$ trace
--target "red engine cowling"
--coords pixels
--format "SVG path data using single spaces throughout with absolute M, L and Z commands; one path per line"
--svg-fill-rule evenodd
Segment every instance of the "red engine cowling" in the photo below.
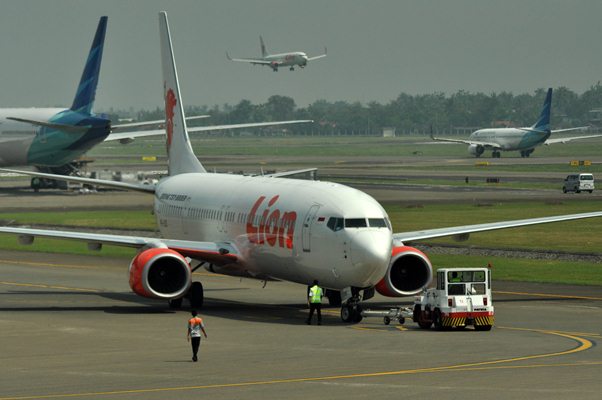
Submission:
M 186 294 L 191 285 L 192 275 L 190 266 L 184 257 L 177 252 L 166 248 L 152 248 L 140 252 L 132 261 L 129 268 L 129 283 L 132 290 L 137 294 L 144 297 L 169 299 L 181 297 Z
M 432 264 L 426 255 L 419 250 L 408 246 L 393 247 L 391 260 L 385 276 L 375 287 L 378 292 L 382 295 L 390 297 L 399 297 L 411 295 L 418 293 L 431 282 L 433 274 Z

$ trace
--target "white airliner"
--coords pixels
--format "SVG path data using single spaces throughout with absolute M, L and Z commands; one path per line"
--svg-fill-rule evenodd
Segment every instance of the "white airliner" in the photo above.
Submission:
M 602 216 L 602 212 L 595 212 L 400 233 L 393 233 L 387 213 L 377 201 L 361 191 L 336 183 L 287 179 L 276 176 L 251 177 L 207 172 L 192 151 L 188 137 L 166 13 L 161 11 L 159 17 L 166 117 L 169 175 L 153 187 L 75 177 L 62 177 L 68 181 L 99 184 L 141 191 L 154 194 L 154 211 L 162 238 L 128 236 L 9 227 L 1 227 L 0 232 L 19 235 L 21 244 L 31 244 L 36 236 L 77 240 L 87 242 L 90 249 L 98 250 L 105 244 L 133 247 L 140 250 L 129 266 L 129 285 L 140 296 L 169 300 L 171 306 L 179 307 L 186 296 L 195 308 L 203 304 L 203 288 L 201 282 L 192 282 L 192 272 L 201 265 L 213 273 L 267 280 L 281 280 L 307 284 L 316 279 L 325 287 L 331 304 L 341 305 L 341 318 L 348 323 L 361 320 L 360 300 L 370 298 L 376 290 L 385 296 L 399 297 L 418 293 L 431 282 L 433 271 L 431 263 L 424 253 L 403 243 L 445 236 L 455 236 L 466 239 L 469 233 Z M 24 172 L 30 175 L 56 179 L 61 177 L 34 172 Z M 192 260 L 202 263 L 192 268 Z
M 550 130 L 550 116 L 552 96 L 552 88 L 549 88 L 545 99 L 543 108 L 537 121 L 532 127 L 514 128 L 497 128 L 481 129 L 474 132 L 470 135 L 469 139 L 457 139 L 439 138 L 431 136 L 432 140 L 467 144 L 469 154 L 479 157 L 484 153 L 485 149 L 492 149 L 492 158 L 499 158 L 501 155 L 501 151 L 519 151 L 522 157 L 529 157 L 536 146 L 560 143 L 565 143 L 570 141 L 598 137 L 602 136 L 601 134 L 594 135 L 578 136 L 559 138 L 550 138 L 551 134 L 556 133 L 587 129 L 587 126 L 556 130 Z
M 158 121 L 129 124 L 113 125 L 106 116 L 93 114 L 92 110 L 99 78 L 108 18 L 104 15 L 99 22 L 71 108 L 0 108 L 0 167 L 32 165 L 41 171 L 67 175 L 78 173 L 76 159 L 101 142 L 115 140 L 125 143 L 131 142 L 134 138 L 158 135 L 165 135 L 165 129 L 151 129 Z M 206 126 L 191 128 L 189 132 L 196 132 L 292 124 L 310 122 L 310 120 L 284 121 Z M 32 186 L 44 184 L 43 180 L 32 180 Z M 152 130 L 133 131 L 133 128 L 147 127 Z
M 288 67 L 292 72 L 295 66 L 303 68 L 307 65 L 308 61 L 316 60 L 327 56 L 327 48 L 324 49 L 324 54 L 312 57 L 308 57 L 306 53 L 302 52 L 294 52 L 275 54 L 269 54 L 267 51 L 262 37 L 260 35 L 260 41 L 262 57 L 260 58 L 231 58 L 229 54 L 226 52 L 227 59 L 231 61 L 245 62 L 257 65 L 262 65 L 269 66 L 275 73 L 279 67 Z

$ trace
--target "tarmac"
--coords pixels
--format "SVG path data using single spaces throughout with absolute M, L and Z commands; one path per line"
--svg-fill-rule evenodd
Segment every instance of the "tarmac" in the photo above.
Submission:
M 210 338 L 202 341 L 199 362 L 193 364 L 186 336 L 187 309 L 172 311 L 164 302 L 141 298 L 132 293 L 127 282 L 127 260 L 95 256 L 78 256 L 0 251 L 0 400 L 15 399 L 305 399 L 309 398 L 350 399 L 405 397 L 448 399 L 466 398 L 599 399 L 602 388 L 602 323 L 602 291 L 600 287 L 534 284 L 494 281 L 495 325 L 491 332 L 421 330 L 411 321 L 385 326 L 380 318 L 366 318 L 358 325 L 346 325 L 339 319 L 339 308 L 325 308 L 323 326 L 306 326 L 305 286 L 283 282 L 264 283 L 198 271 L 194 278 L 204 283 L 206 303 L 201 312 Z M 602 190 L 592 194 L 564 195 L 560 191 L 488 188 L 397 185 L 382 182 L 376 185 L 357 184 L 383 203 L 519 201 L 533 199 L 552 201 L 573 201 L 602 197 Z M 151 209 L 153 196 L 138 193 L 114 192 L 79 194 L 54 190 L 33 194 L 26 179 L 0 182 L 0 203 L 3 211 L 117 208 Z M 341 162 L 326 173 L 360 175 L 361 165 L 371 165 L 370 159 Z M 370 307 L 411 306 L 413 298 L 392 299 L 377 296 L 366 303 Z M 364 174 L 388 176 L 391 164 L 405 161 L 385 159 Z M 558 179 L 563 174 L 541 173 L 541 179 Z M 437 172 L 451 180 L 462 178 L 461 174 Z M 517 163 L 530 160 L 501 158 L 495 162 Z M 471 179 L 482 179 L 487 172 L 475 174 Z M 425 165 L 442 161 L 424 159 Z
M 385 326 L 380 318 L 365 318 L 359 325 L 342 324 L 338 309 L 325 307 L 323 324 L 306 326 L 305 286 L 276 281 L 263 288 L 261 282 L 206 273 L 195 273 L 195 279 L 204 282 L 206 301 L 201 313 L 209 338 L 202 341 L 199 363 L 192 363 L 190 347 L 185 338 L 188 310 L 172 311 L 164 302 L 140 298 L 130 291 L 126 279 L 127 261 L 102 257 L 35 254 L 3 251 L 0 257 L 0 328 L 1 334 L 0 399 L 173 399 L 306 399 L 311 397 L 342 399 L 409 397 L 451 399 L 463 398 L 598 399 L 602 390 L 602 349 L 598 344 L 602 339 L 602 290 L 598 287 L 586 287 L 500 282 L 494 281 L 495 325 L 491 332 L 421 330 L 412 321 Z M 390 305 L 411 305 L 412 299 L 389 299 L 378 296 L 366 303 L 370 308 L 386 308 Z

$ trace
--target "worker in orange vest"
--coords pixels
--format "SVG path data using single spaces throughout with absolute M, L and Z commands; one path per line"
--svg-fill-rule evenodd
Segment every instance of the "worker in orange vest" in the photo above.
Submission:
M 191 342 L 193 355 L 192 360 L 193 362 L 197 362 L 197 354 L 200 346 L 201 336 L 201 330 L 205 338 L 207 338 L 207 336 L 203 322 L 202 318 L 198 317 L 196 310 L 191 310 L 192 318 L 188 322 L 187 337 L 187 341 Z

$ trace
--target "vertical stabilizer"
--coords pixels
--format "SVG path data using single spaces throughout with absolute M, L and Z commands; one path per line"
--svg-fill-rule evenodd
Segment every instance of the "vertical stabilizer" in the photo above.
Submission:
M 89 53 L 71 109 L 70 110 L 90 115 L 95 98 L 96 90 L 99 78 L 100 69 L 102 58 L 107 21 L 108 17 L 104 16 L 100 18 L 92 45 Z
M 199 172 L 207 172 L 192 151 L 187 131 L 181 95 L 178 80 L 169 27 L 166 12 L 162 11 L 159 15 L 160 38 L 162 62 L 166 123 L 166 137 L 169 175 L 175 175 L 184 173 Z
M 260 44 L 262 57 L 264 58 L 268 56 L 268 51 L 267 53 L 266 47 L 263 40 L 262 36 L 260 36 Z
M 539 117 L 536 123 L 532 127 L 534 130 L 550 132 L 551 131 L 550 120 L 552 93 L 553 89 L 549 87 L 544 103 L 543 108 Z

